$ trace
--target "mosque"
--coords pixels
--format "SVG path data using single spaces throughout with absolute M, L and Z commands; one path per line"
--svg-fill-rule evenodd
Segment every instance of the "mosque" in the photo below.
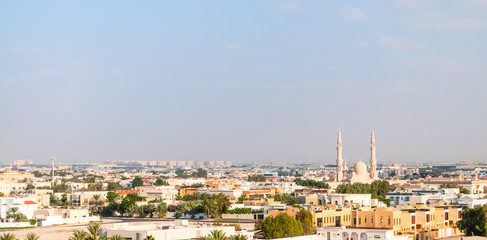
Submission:
M 375 136 L 373 131 L 371 134 L 371 144 L 370 149 L 371 153 L 370 160 L 370 171 L 367 170 L 367 165 L 361 160 L 357 162 L 354 166 L 353 172 L 350 177 L 346 172 L 347 168 L 346 164 L 342 156 L 342 143 L 341 134 L 339 130 L 338 134 L 337 145 L 337 158 L 336 163 L 337 165 L 336 182 L 341 183 L 346 183 L 350 184 L 357 183 L 371 183 L 376 180 L 379 180 L 377 173 L 376 146 L 375 148 Z

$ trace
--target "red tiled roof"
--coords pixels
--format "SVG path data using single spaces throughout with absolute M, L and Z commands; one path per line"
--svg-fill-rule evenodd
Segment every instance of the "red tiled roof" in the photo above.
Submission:
M 119 194 L 136 194 L 140 192 L 140 190 L 120 190 L 115 193 Z
M 37 206 L 37 203 L 29 200 L 25 201 L 24 200 L 24 204 L 36 204 Z

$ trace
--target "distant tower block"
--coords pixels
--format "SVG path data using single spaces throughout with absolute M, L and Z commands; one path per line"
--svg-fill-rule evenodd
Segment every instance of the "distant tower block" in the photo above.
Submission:
M 336 161 L 337 169 L 336 173 L 337 171 L 336 181 L 339 182 L 343 180 L 343 168 L 342 149 L 342 144 L 341 133 L 339 130 L 338 134 L 337 143 L 337 159 Z
M 54 186 L 54 163 L 56 159 L 55 157 L 51 156 L 50 159 L 52 162 L 52 181 L 51 179 L 52 183 L 51 182 L 52 186 L 53 188 Z

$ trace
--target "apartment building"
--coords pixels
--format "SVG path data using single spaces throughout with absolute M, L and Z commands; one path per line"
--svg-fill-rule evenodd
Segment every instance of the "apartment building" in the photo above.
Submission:
M 415 205 L 392 207 L 358 207 L 354 203 L 348 207 L 338 207 L 335 204 L 311 206 L 308 208 L 311 212 L 313 216 L 313 225 L 318 228 L 342 227 L 362 229 L 372 229 L 391 230 L 394 235 L 409 235 L 416 239 L 429 239 L 457 236 L 462 234 L 456 225 L 457 221 L 461 220 L 462 212 L 461 207 L 452 205 L 444 205 L 440 203 L 428 205 Z M 282 209 L 277 209 L 269 210 L 267 216 L 276 216 L 280 213 L 285 212 L 291 216 L 295 216 L 299 209 L 287 206 Z

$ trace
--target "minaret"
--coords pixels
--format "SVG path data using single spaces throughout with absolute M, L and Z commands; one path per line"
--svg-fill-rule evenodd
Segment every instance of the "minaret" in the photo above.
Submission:
M 338 134 L 337 143 L 337 158 L 336 162 L 337 166 L 337 174 L 336 181 L 339 182 L 343 180 L 343 167 L 342 150 L 342 146 L 341 133 L 339 130 Z
M 54 189 L 55 182 L 54 177 L 54 163 L 56 159 L 55 157 L 51 157 L 50 159 L 52 162 L 52 177 L 51 182 L 52 180 L 51 184 Z
M 375 138 L 374 131 L 372 131 L 371 136 L 371 144 L 370 151 L 371 149 L 370 167 L 370 176 L 372 179 L 377 178 L 376 167 L 377 169 L 376 151 L 375 142 Z

